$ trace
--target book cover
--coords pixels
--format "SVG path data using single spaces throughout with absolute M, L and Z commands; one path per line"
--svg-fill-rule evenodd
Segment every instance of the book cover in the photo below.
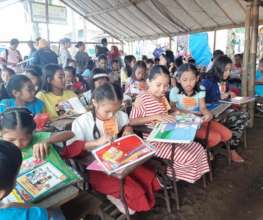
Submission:
M 220 100 L 220 102 L 225 103 L 229 103 L 233 104 L 240 105 L 255 101 L 255 97 L 243 96 L 245 97 L 237 96 L 236 97 L 225 100 Z
M 93 150 L 92 152 L 94 156 L 101 166 L 102 166 L 106 173 L 110 174 L 115 173 L 120 173 L 120 171 L 125 171 L 125 169 L 144 161 L 151 157 L 155 152 L 155 150 L 136 135 L 130 135 L 118 139 L 109 144 L 99 147 Z
M 193 115 L 191 114 L 181 114 L 176 116 L 176 122 L 166 123 L 159 123 L 155 126 L 150 134 L 147 139 L 149 141 L 153 141 L 171 143 L 189 143 L 193 142 L 194 138 L 195 138 L 196 132 L 199 127 L 201 123 L 201 118 Z

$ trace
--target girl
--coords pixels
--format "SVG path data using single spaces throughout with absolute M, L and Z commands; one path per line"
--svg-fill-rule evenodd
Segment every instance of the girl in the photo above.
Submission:
M 119 110 L 121 106 L 123 95 L 121 87 L 116 84 L 105 83 L 94 90 L 92 102 L 93 103 L 93 107 L 92 111 L 82 115 L 73 122 L 72 126 L 72 130 L 76 136 L 77 139 L 85 141 L 84 150 L 89 151 L 97 147 L 105 144 L 111 142 L 128 123 L 128 118 L 127 114 Z M 159 190 L 159 183 L 158 183 L 154 173 L 150 170 L 142 166 L 140 166 L 133 171 L 125 180 L 125 195 L 129 208 L 135 211 L 146 211 L 150 209 L 154 206 L 154 191 Z M 93 188 L 100 193 L 107 194 L 109 199 L 118 206 L 120 196 L 119 185 L 119 181 L 115 178 L 98 171 L 89 171 L 89 181 Z M 128 132 L 127 128 L 124 132 Z
M 134 96 L 138 95 L 141 91 L 145 90 L 146 84 L 146 64 L 142 61 L 137 61 L 133 69 L 133 71 L 131 77 L 127 79 L 126 89 L 125 93 L 130 96 Z
M 90 90 L 86 92 L 81 95 L 80 100 L 81 101 L 83 105 L 87 105 L 87 106 L 91 104 L 92 94 L 94 90 L 94 89 L 107 82 L 109 82 L 109 76 L 104 70 L 99 68 L 95 68 L 93 71 L 93 74 L 91 83 L 90 87 L 92 88 Z
M 87 67 L 88 65 L 88 61 L 89 63 L 90 58 L 87 52 L 85 52 L 86 48 L 84 42 L 80 41 L 76 44 L 76 46 L 74 47 L 78 48 L 78 51 L 75 56 L 76 64 L 76 73 L 78 74 L 82 74 Z
M 121 80 L 121 86 L 123 87 L 127 83 L 127 79 L 132 75 L 132 69 L 134 66 L 136 62 L 136 58 L 132 55 L 128 55 L 124 57 L 125 68 L 124 66 L 121 70 L 120 76 Z
M 35 97 L 35 89 L 33 84 L 30 79 L 23 75 L 16 75 L 11 78 L 11 79 L 8 84 L 7 89 L 8 92 L 12 98 L 7 99 L 3 99 L 0 103 L 0 112 L 2 112 L 9 108 L 18 106 L 19 107 L 26 107 L 34 116 L 43 112 L 44 110 L 44 103 L 40 100 L 36 98 Z
M 41 87 L 41 78 L 42 72 L 40 68 L 36 66 L 31 66 L 33 67 L 28 68 L 25 70 L 25 74 L 32 82 L 35 88 L 36 93 L 38 92 Z
M 168 90 L 170 78 L 168 69 L 162 65 L 158 65 L 153 67 L 149 75 L 147 80 L 148 88 L 145 92 L 139 95 L 136 99 L 130 115 L 130 125 L 134 126 L 141 125 L 148 125 L 153 126 L 156 122 L 173 121 L 175 120 L 175 117 L 168 114 L 170 107 L 165 95 Z M 177 179 L 186 181 L 192 183 L 198 180 L 201 176 L 209 171 L 209 169 L 206 152 L 200 144 L 194 142 L 190 144 L 178 144 L 175 150 L 173 167 L 174 167 Z M 152 142 L 150 143 L 156 147 L 157 151 L 156 156 L 166 159 L 171 159 L 172 145 L 168 143 Z M 172 171 L 170 168 L 167 175 L 172 176 Z M 145 134 L 143 135 L 146 137 L 149 135 Z
M 176 69 L 175 67 L 174 60 L 175 62 L 174 57 L 174 55 L 172 51 L 170 50 L 166 50 L 164 54 L 163 52 L 160 57 L 160 65 L 162 65 L 166 66 L 169 70 L 170 74 L 173 75 Z
M 0 100 L 3 99 L 9 98 L 10 97 L 7 91 L 6 87 L 9 81 L 15 74 L 14 70 L 10 68 L 6 67 L 7 68 L 2 69 L 1 74 L 1 82 L 2 80 L 0 87 Z
M 205 100 L 205 91 L 200 88 L 198 81 L 199 81 L 197 68 L 191 64 L 182 64 L 177 71 L 177 77 L 178 81 L 177 86 L 170 90 L 170 101 L 175 104 L 176 110 L 190 112 L 196 111 L 196 109 L 199 109 L 203 116 L 202 118 L 204 122 L 201 127 L 197 132 L 197 137 L 200 139 L 204 139 L 206 135 L 207 126 L 209 121 L 213 118 L 212 114 L 207 110 Z M 215 146 L 221 142 L 226 142 L 231 139 L 232 133 L 230 130 L 219 123 L 215 121 L 210 121 L 210 127 L 208 139 L 208 146 L 211 147 Z
M 82 76 L 76 76 L 76 70 L 75 68 L 71 66 L 68 66 L 64 68 L 65 78 L 65 88 L 71 90 L 72 90 L 77 94 L 82 93 L 85 89 L 85 84 L 81 82 L 79 78 Z
M 220 56 L 215 60 L 211 69 L 207 73 L 201 83 L 205 87 L 206 93 L 206 102 L 209 103 L 217 102 L 221 99 L 225 99 L 236 96 L 234 93 L 229 91 L 228 80 L 231 73 L 232 61 L 229 57 L 225 56 Z M 243 112 L 236 110 L 230 109 L 227 115 L 226 121 L 225 123 L 228 128 L 232 131 L 232 138 L 230 142 L 232 148 L 231 153 L 232 161 L 237 162 L 244 162 L 244 159 L 238 154 L 236 150 L 241 138 L 245 128 L 248 124 L 248 119 L 249 117 L 247 112 Z
M 64 90 L 65 82 L 65 75 L 62 68 L 58 65 L 52 64 L 45 66 L 43 73 L 43 82 L 42 89 L 43 91 L 38 92 L 36 96 L 38 98 L 44 102 L 45 106 L 45 110 L 48 114 L 50 119 L 52 120 L 58 117 L 59 117 L 60 111 L 58 110 L 58 106 L 63 102 L 73 97 L 76 97 L 76 94 L 72 91 L 68 90 Z
M 70 132 L 64 132 L 56 134 L 50 137 L 50 133 L 44 132 L 34 133 L 35 125 L 33 118 L 31 114 L 27 109 L 23 108 L 11 108 L 2 113 L 0 121 L 1 131 L 3 140 L 10 142 L 14 144 L 24 153 L 28 152 L 31 147 L 33 155 L 36 160 L 43 160 L 47 156 L 49 151 L 52 144 L 65 141 L 75 136 Z M 56 216 L 54 219 L 64 220 L 65 218 L 60 210 L 56 209 Z

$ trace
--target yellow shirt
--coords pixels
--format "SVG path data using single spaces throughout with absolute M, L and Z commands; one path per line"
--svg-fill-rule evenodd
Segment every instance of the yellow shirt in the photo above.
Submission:
M 47 112 L 49 116 L 50 119 L 53 119 L 59 116 L 57 113 L 56 108 L 57 105 L 61 102 L 67 101 L 68 99 L 78 96 L 72 91 L 68 90 L 64 90 L 62 96 L 56 96 L 54 93 L 50 92 L 39 91 L 36 96 L 38 98 L 44 102 L 45 106 L 45 112 Z

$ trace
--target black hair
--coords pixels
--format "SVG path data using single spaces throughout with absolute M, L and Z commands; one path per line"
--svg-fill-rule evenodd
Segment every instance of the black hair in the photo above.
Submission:
M 42 74 L 42 71 L 40 67 L 33 65 L 35 66 L 30 66 L 25 69 L 25 72 L 27 72 L 34 76 L 37 76 L 35 77 L 41 78 Z
M 19 44 L 19 40 L 15 38 L 14 38 L 10 40 L 10 45 L 18 45 Z
M 103 45 L 108 43 L 106 38 L 104 38 L 101 40 L 101 44 L 103 44 Z
M 178 56 L 175 60 L 175 64 L 176 68 L 179 68 L 183 63 L 183 57 L 182 56 Z
M 5 71 L 6 72 L 11 76 L 16 74 L 14 70 L 8 67 L 4 67 L 2 70 L 2 72 Z
M 158 64 L 160 60 L 161 59 L 157 57 L 154 59 L 154 63 L 157 64 Z
M 55 75 L 57 71 L 62 70 L 64 69 L 59 65 L 55 64 L 49 64 L 45 66 L 43 71 L 42 80 L 43 84 L 42 85 L 42 89 L 47 92 L 53 91 L 52 90 L 52 86 L 50 81 L 54 78 L 54 74 Z
M 0 190 L 8 190 L 8 195 L 14 186 L 15 182 L 15 181 L 21 165 L 22 161 L 22 154 L 20 150 L 12 143 L 2 140 L 0 140 L 0 180 L 1 178 L 0 185 Z
M 112 61 L 112 65 L 114 63 L 118 63 L 119 65 L 119 60 L 117 59 L 113 59 Z
M 114 101 L 118 101 L 122 102 L 123 98 L 123 94 L 122 89 L 117 83 L 105 83 L 94 90 L 93 93 L 92 97 L 96 102 L 100 102 L 106 100 Z M 101 137 L 101 135 L 96 124 L 96 115 L 94 107 L 92 111 L 94 123 L 93 134 L 94 138 L 97 139 Z
M 212 60 L 214 60 L 218 58 L 219 57 L 224 55 L 224 52 L 223 51 L 218 49 L 219 50 L 215 50 L 213 53 L 213 57 Z
M 85 46 L 85 43 L 81 41 L 77 42 L 78 43 L 74 46 L 77 48 L 82 47 L 80 46 Z
M 206 76 L 209 78 L 211 78 L 215 81 L 221 81 L 223 80 L 223 76 L 225 69 L 226 65 L 228 64 L 232 64 L 232 60 L 228 57 L 229 56 L 223 55 L 214 60 L 214 62 L 211 69 L 208 71 Z
M 132 74 L 132 70 L 131 66 L 130 66 L 132 61 L 137 59 L 132 55 L 128 55 L 124 57 L 125 69 L 126 67 L 128 77 L 130 77 Z
M 195 65 L 191 64 L 192 63 L 188 63 L 186 64 L 182 64 L 177 70 L 176 76 L 179 80 L 180 79 L 183 73 L 187 71 L 191 71 L 197 78 L 199 74 L 198 70 Z M 200 88 L 199 82 L 198 81 L 193 89 L 193 93 L 192 95 L 193 97 L 196 93 L 201 91 Z M 178 81 L 177 83 L 177 87 L 179 91 L 179 94 L 182 94 L 187 95 L 184 90 L 180 83 Z
M 95 62 L 91 59 L 88 61 L 87 68 L 88 69 L 91 71 L 93 70 L 95 66 Z
M 136 73 L 137 68 L 144 68 L 146 72 L 146 68 L 147 69 L 145 62 L 143 61 L 137 61 L 135 65 L 132 70 L 132 73 L 131 78 L 134 80 L 136 80 L 135 71 Z
M 74 76 L 76 76 L 76 69 L 74 67 L 70 66 L 66 66 L 64 69 L 64 71 L 68 71 L 69 72 Z
M 147 59 L 146 64 L 154 64 L 154 63 L 153 59 Z
M 162 74 L 167 75 L 167 76 L 170 80 L 170 75 L 169 71 L 167 67 L 162 65 L 155 65 L 150 71 L 150 75 L 149 73 L 148 78 L 151 82 L 151 80 L 155 79 L 155 77 Z
M 162 54 L 162 56 L 166 59 L 167 65 L 168 68 L 172 62 L 173 63 L 175 60 L 174 59 L 174 55 L 173 51 L 169 50 L 166 50 L 165 53 Z
M 36 125 L 34 121 L 32 113 L 26 108 L 18 107 L 14 107 L 16 108 L 9 108 L 2 113 L 1 112 L 0 127 L 2 131 L 5 129 L 12 129 L 10 130 L 20 129 L 24 131 L 25 131 L 26 134 L 32 134 L 36 127 Z
M 107 62 L 107 57 L 105 55 L 101 55 L 98 57 L 98 61 L 102 60 L 106 60 Z
M 13 97 L 13 91 L 21 91 L 21 90 L 24 86 L 25 83 L 30 82 L 32 81 L 27 77 L 24 75 L 16 75 L 12 77 L 9 81 L 7 85 L 7 91 L 10 96 Z
M 188 59 L 188 63 L 195 65 L 196 63 L 195 59 L 191 57 Z
M 89 86 L 92 92 L 95 88 L 95 81 L 97 81 L 99 79 L 103 78 L 107 78 L 109 82 L 109 78 L 105 77 L 97 78 L 98 79 L 93 79 L 93 77 L 99 74 L 103 74 L 103 73 L 105 74 L 106 73 L 104 69 L 99 68 L 95 68 L 94 70 L 93 68 L 92 75 L 92 76 L 89 82 Z
M 142 61 L 146 61 L 148 58 L 146 55 L 142 55 Z

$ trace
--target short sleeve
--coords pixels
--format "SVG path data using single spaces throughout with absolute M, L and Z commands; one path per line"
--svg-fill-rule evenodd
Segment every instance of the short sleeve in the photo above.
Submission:
M 141 97 L 139 95 L 139 98 L 138 96 L 133 104 L 132 109 L 130 113 L 130 117 L 131 119 L 143 117 L 145 116 L 145 112 L 146 112 L 143 105 L 143 101 Z
M 178 94 L 179 91 L 177 87 L 173 87 L 170 92 L 169 94 L 169 98 L 170 102 L 176 103 L 176 101 L 177 103 L 179 99 Z

